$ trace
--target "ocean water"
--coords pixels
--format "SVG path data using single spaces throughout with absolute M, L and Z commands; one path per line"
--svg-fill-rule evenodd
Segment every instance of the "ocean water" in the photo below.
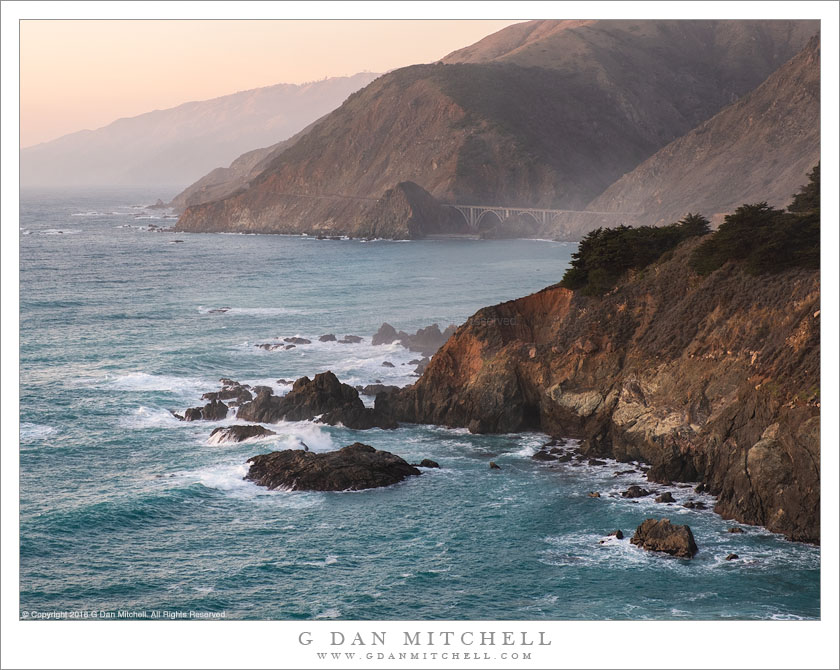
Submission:
M 274 619 L 794 619 L 819 617 L 819 548 L 787 541 L 760 528 L 743 526 L 743 535 L 726 532 L 734 524 L 711 512 L 618 497 L 630 484 L 646 482 L 626 465 L 541 464 L 529 458 L 547 437 L 538 433 L 482 436 L 425 425 L 359 432 L 302 421 L 271 426 L 277 437 L 239 444 L 209 444 L 212 428 L 236 421 L 181 423 L 170 414 L 198 404 L 201 393 L 217 389 L 220 376 L 288 391 L 279 381 L 331 369 L 348 384 L 411 383 L 414 354 L 396 345 L 372 347 L 369 338 L 384 320 L 401 330 L 460 322 L 480 307 L 526 294 L 559 280 L 575 246 L 543 241 L 335 241 L 279 236 L 148 233 L 146 226 L 173 223 L 141 207 L 162 194 L 127 190 L 80 193 L 23 192 L 20 223 L 20 452 L 21 610 L 223 610 L 227 618 Z M 388 488 L 351 493 L 271 492 L 243 480 L 249 456 L 298 445 L 301 439 L 318 452 L 362 441 L 413 461 L 434 458 L 442 467 Z M 691 562 L 644 552 L 628 543 L 636 526 L 651 515 L 690 525 L 701 550 Z M 318 343 L 270 353 L 254 345 L 296 335 L 315 340 L 324 333 L 364 336 L 362 344 Z M 677 499 L 714 500 L 677 485 L 669 489 Z M 606 537 L 614 529 L 623 529 L 624 541 Z

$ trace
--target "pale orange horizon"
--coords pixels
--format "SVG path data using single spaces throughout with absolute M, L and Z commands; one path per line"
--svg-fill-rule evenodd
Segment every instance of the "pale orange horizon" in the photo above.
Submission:
M 412 64 L 431 62 L 518 21 L 504 20 L 231 20 L 24 20 L 20 22 L 20 145 L 26 147 L 84 129 L 97 129 L 117 119 L 281 82 L 297 84 L 363 72 L 382 72 Z

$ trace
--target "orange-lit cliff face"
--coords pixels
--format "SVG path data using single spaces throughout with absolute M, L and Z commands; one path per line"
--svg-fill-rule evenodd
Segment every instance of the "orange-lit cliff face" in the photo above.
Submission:
M 798 540 L 819 542 L 819 309 L 819 273 L 795 270 L 774 276 L 751 277 L 730 265 L 703 279 L 685 269 L 693 242 L 679 247 L 669 259 L 653 265 L 602 298 L 588 298 L 555 286 L 530 296 L 481 310 L 464 324 L 434 357 L 419 382 L 394 395 L 380 397 L 376 405 L 399 420 L 470 428 L 474 433 L 540 430 L 556 436 L 583 438 L 584 452 L 652 463 L 649 477 L 658 481 L 704 481 L 718 497 L 717 512 L 744 522 L 758 524 Z

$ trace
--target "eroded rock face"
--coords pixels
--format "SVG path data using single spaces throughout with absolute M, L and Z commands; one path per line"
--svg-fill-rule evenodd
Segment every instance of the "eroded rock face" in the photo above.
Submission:
M 819 441 L 820 293 L 818 272 L 792 270 L 768 276 L 750 276 L 730 264 L 703 278 L 688 270 L 688 259 L 697 242 L 689 240 L 646 271 L 630 277 L 603 298 L 590 298 L 555 285 L 527 297 L 479 310 L 437 352 L 416 384 L 377 398 L 376 408 L 398 421 L 465 427 L 478 434 L 534 430 L 582 440 L 581 451 L 588 456 L 649 463 L 648 479 L 658 483 L 703 481 L 702 490 L 717 497 L 715 512 L 740 522 L 763 525 L 792 539 L 819 543 L 820 473 Z
M 698 551 L 691 529 L 686 525 L 674 525 L 667 519 L 646 519 L 636 530 L 635 535 L 630 539 L 631 543 L 651 551 L 663 552 L 681 558 L 692 558 Z
M 237 413 L 238 418 L 248 421 L 275 423 L 285 420 L 290 421 L 310 420 L 322 414 L 321 421 L 333 425 L 340 423 L 349 428 L 358 429 L 367 429 L 375 427 L 396 428 L 396 422 L 365 406 L 354 388 L 340 382 L 331 371 L 316 375 L 311 381 L 307 376 L 296 380 L 290 392 L 282 397 L 273 395 L 272 388 L 257 386 L 254 390 L 257 394 L 253 401 L 241 405 Z
M 255 438 L 266 437 L 276 435 L 276 433 L 260 425 L 231 425 L 233 426 L 219 427 L 211 432 L 208 442 L 212 444 L 232 443 L 236 443 Z
M 333 491 L 360 490 L 392 485 L 401 481 L 407 477 L 421 475 L 420 471 L 398 456 L 358 442 L 333 452 L 317 453 L 300 450 L 284 450 L 256 456 L 248 460 L 251 466 L 245 478 L 269 489 L 285 488 L 292 490 Z

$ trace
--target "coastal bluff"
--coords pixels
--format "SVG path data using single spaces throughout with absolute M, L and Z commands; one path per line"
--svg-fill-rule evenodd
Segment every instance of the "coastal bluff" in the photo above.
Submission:
M 769 275 L 752 276 L 731 261 L 705 277 L 688 269 L 690 255 L 699 243 L 690 239 L 642 270 L 632 272 L 603 297 L 592 297 L 555 285 L 528 296 L 483 309 L 473 315 L 435 355 L 421 378 L 413 386 L 377 396 L 376 409 L 398 421 L 464 427 L 475 433 L 500 433 L 537 430 L 556 436 L 580 438 L 584 454 L 650 462 L 649 479 L 656 482 L 699 481 L 717 498 L 716 513 L 745 523 L 760 525 L 798 541 L 820 542 L 820 292 L 818 271 L 797 268 Z

